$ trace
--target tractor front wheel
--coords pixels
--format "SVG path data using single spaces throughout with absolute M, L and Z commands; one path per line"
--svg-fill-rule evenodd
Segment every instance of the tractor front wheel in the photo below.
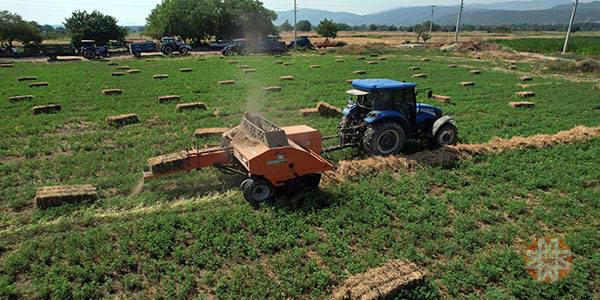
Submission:
M 96 56 L 95 51 L 91 49 L 88 49 L 83 52 L 83 56 L 87 59 L 94 59 Z
M 384 120 L 370 125 L 365 132 L 363 139 L 363 147 L 370 155 L 379 156 L 384 156 L 393 155 L 399 153 L 403 147 L 405 140 L 405 133 L 403 127 L 399 123 L 392 120 Z
M 442 147 L 448 145 L 452 145 L 456 144 L 457 140 L 457 130 L 456 126 L 450 123 L 446 123 L 440 128 L 439 128 L 434 137 L 433 141 L 436 146 Z
M 241 185 L 243 194 L 245 199 L 249 202 L 255 206 L 259 203 L 268 201 L 272 199 L 275 193 L 275 189 L 273 185 L 268 181 L 264 179 L 260 178 L 254 179 L 248 179 L 244 181 Z

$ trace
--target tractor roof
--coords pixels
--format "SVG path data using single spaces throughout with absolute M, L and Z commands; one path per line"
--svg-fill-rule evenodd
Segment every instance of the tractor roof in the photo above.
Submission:
M 357 80 L 352 83 L 353 87 L 357 89 L 370 92 L 374 91 L 391 90 L 398 90 L 402 89 L 413 88 L 417 86 L 417 84 L 413 83 L 400 82 L 395 80 L 385 79 L 365 79 L 363 80 Z

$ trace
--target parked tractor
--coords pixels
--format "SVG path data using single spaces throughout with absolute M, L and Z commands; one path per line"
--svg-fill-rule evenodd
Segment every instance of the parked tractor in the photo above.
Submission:
M 84 57 L 88 59 L 93 59 L 99 57 L 110 57 L 111 55 L 107 47 L 97 45 L 95 40 L 82 40 L 81 42 L 83 46 L 81 48 L 81 52 Z
M 296 46 L 299 48 L 303 47 L 308 49 L 312 49 L 313 47 L 312 43 L 311 42 L 308 37 L 309 36 L 300 36 L 299 39 L 295 40 L 296 41 L 291 41 L 287 47 L 290 49 L 292 49 L 296 47 Z
M 191 51 L 192 47 L 191 46 L 175 40 L 175 38 L 169 37 L 163 37 L 161 40 L 162 43 L 160 47 L 160 50 L 163 54 L 168 55 L 172 54 L 174 52 L 178 52 L 184 55 Z
M 232 44 L 226 47 L 221 51 L 224 56 L 232 56 L 236 54 L 241 55 L 248 55 L 252 53 L 282 54 L 283 52 L 287 51 L 287 46 L 286 48 L 285 42 L 280 41 L 278 36 L 269 35 L 264 39 L 238 39 L 234 40 Z
M 344 115 L 339 123 L 338 132 L 339 145 L 326 150 L 331 151 L 347 147 L 360 146 L 370 155 L 386 156 L 399 153 L 402 149 L 406 139 L 426 138 L 438 146 L 455 144 L 457 140 L 457 131 L 456 124 L 451 116 L 443 116 L 442 110 L 433 106 L 416 102 L 416 97 L 419 93 L 428 91 L 428 97 L 431 98 L 433 92 L 429 89 L 416 89 L 417 84 L 385 79 L 365 79 L 352 82 L 354 88 L 346 92 L 352 96 L 348 101 L 348 105 L 343 110 Z

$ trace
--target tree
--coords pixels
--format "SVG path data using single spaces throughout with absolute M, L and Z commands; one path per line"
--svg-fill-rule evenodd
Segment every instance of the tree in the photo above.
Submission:
M 319 22 L 321 23 L 317 26 L 317 33 L 327 39 L 330 38 L 335 38 L 337 35 L 338 29 L 337 25 L 331 20 L 325 19 Z
M 417 43 L 418 43 L 420 38 L 422 38 L 424 42 L 425 42 L 431 38 L 431 37 L 428 32 L 429 32 L 429 22 L 425 22 L 421 24 L 419 24 L 414 26 L 413 29 L 417 36 Z
M 338 31 L 351 31 L 353 30 L 352 26 L 349 25 L 345 23 L 336 23 Z
M 5 10 L 0 12 L 0 44 L 12 47 L 13 41 L 21 41 L 24 45 L 32 42 L 40 44 L 42 40 L 42 35 L 36 23 L 24 21 L 20 15 L 11 13 L 11 12 Z
M 299 31 L 311 31 L 312 27 L 312 24 L 307 20 L 302 20 L 298 22 L 297 21 L 296 28 Z
M 373 24 L 371 24 L 370 26 L 369 24 L 368 30 L 371 31 L 376 31 L 377 29 L 377 25 Z
M 282 31 L 291 31 L 293 30 L 293 26 L 291 25 L 287 19 L 286 18 L 285 22 L 280 25 L 279 28 Z
M 91 13 L 87 13 L 87 11 L 77 11 L 73 12 L 71 17 L 66 19 L 64 24 L 70 35 L 72 44 L 78 49 L 81 47 L 81 40 L 94 40 L 99 44 L 105 44 L 112 40 L 123 41 L 128 31 L 123 27 L 117 25 L 117 21 L 114 17 L 100 13 L 101 12 L 95 10 Z

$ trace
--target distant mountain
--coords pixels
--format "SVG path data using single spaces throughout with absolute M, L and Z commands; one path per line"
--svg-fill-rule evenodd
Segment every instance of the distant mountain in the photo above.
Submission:
M 573 4 L 568 0 L 536 0 L 532 1 L 514 1 L 489 4 L 465 4 L 462 24 L 492 25 L 515 24 L 523 23 L 538 24 L 568 23 Z M 431 6 L 417 6 L 415 7 L 401 7 L 372 14 L 362 15 L 344 12 L 335 12 L 313 9 L 298 9 L 297 20 L 307 20 L 316 25 L 325 18 L 332 19 L 338 23 L 346 23 L 350 25 L 356 25 L 367 24 L 407 26 L 430 20 Z M 600 0 L 589 3 L 580 3 L 576 21 L 580 22 L 591 21 L 600 21 Z M 455 24 L 458 11 L 458 6 L 435 6 L 435 22 L 444 25 Z M 289 11 L 277 11 L 278 18 L 274 23 L 278 26 L 286 20 L 293 24 L 293 13 Z

